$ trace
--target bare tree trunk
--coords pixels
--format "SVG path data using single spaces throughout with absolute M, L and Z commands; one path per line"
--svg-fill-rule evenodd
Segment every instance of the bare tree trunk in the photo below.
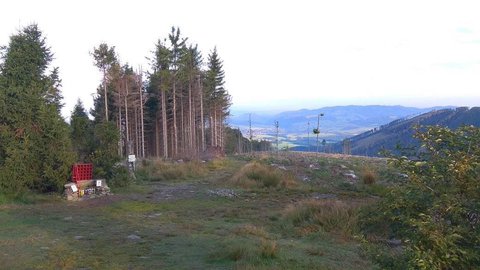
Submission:
M 198 80 L 200 96 L 200 113 L 201 131 L 201 152 L 204 152 L 205 150 L 205 124 L 204 117 L 203 98 L 203 88 L 201 82 L 201 77 L 199 76 Z
M 166 105 L 166 100 L 165 95 L 166 95 L 165 91 L 161 91 L 162 113 L 163 137 L 163 156 L 164 158 L 168 158 L 168 141 L 167 124 Z
M 125 123 L 126 131 L 125 129 L 126 135 L 126 155 L 127 157 L 130 153 L 131 155 L 130 143 L 129 130 L 128 111 L 127 101 L 128 91 L 128 83 L 129 82 L 125 81 L 125 93 L 124 97 L 125 113 Z
M 181 145 L 180 152 L 182 157 L 185 156 L 186 144 L 185 146 L 186 133 L 184 117 L 184 110 L 183 93 L 180 93 L 180 124 L 181 130 L 180 134 L 181 136 L 180 141 Z
M 142 70 L 140 67 L 139 83 L 139 87 L 140 105 L 140 124 L 141 132 L 140 136 L 141 140 L 141 157 L 144 158 L 145 158 L 145 137 L 144 126 L 143 103 L 142 83 Z
M 105 112 L 105 119 L 107 123 L 109 121 L 108 110 L 107 92 L 106 72 L 105 67 L 103 70 L 103 74 L 104 92 Z
M 196 157 L 199 151 L 198 150 L 197 138 L 196 125 L 197 120 L 196 111 L 197 111 L 196 108 L 195 103 L 196 105 L 196 100 L 194 95 L 192 95 L 192 109 L 193 107 L 191 118 L 192 123 L 191 124 L 191 134 L 192 148 Z
M 212 146 L 214 146 L 214 134 L 213 119 L 213 115 L 210 115 L 209 119 L 210 123 L 210 131 L 211 135 L 210 144 Z
M 223 126 L 223 122 L 222 115 L 220 112 L 219 119 L 219 144 L 222 149 L 224 148 L 224 141 Z
M 157 117 L 155 120 L 155 146 L 156 152 L 155 156 L 158 157 L 160 156 L 160 139 L 159 132 L 160 134 L 159 125 L 159 120 Z
M 189 109 L 189 116 L 188 120 L 189 138 L 188 136 L 189 142 L 189 148 L 190 148 L 189 152 L 191 153 L 195 152 L 194 149 L 193 134 L 194 128 L 192 118 L 193 118 L 192 105 L 192 80 L 190 76 L 189 81 L 188 97 Z
M 119 130 L 120 134 L 119 143 L 119 154 L 122 158 L 123 156 L 123 146 L 122 121 L 121 103 L 121 91 L 119 88 L 118 95 L 118 102 L 119 118 Z
M 214 122 L 214 146 L 218 146 L 218 141 L 217 124 L 217 113 L 215 105 L 214 106 L 214 110 L 213 108 L 214 114 L 214 120 L 213 118 Z
M 176 157 L 178 152 L 178 139 L 177 128 L 176 109 L 176 79 L 174 74 L 173 85 L 173 157 Z

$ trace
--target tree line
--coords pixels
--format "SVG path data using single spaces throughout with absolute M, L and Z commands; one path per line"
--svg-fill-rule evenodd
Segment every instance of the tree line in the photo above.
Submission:
M 163 158 L 199 158 L 209 151 L 222 152 L 227 144 L 227 128 L 225 122 L 232 99 L 225 88 L 225 75 L 222 61 L 215 47 L 204 59 L 197 45 L 182 36 L 179 28 L 173 27 L 167 37 L 156 42 L 149 58 L 150 64 L 148 73 L 120 61 L 114 46 L 102 43 L 92 49 L 91 56 L 94 64 L 102 74 L 102 79 L 94 99 L 94 106 L 90 111 L 91 118 L 79 99 L 72 112 L 69 125 L 61 116 L 60 111 L 62 107 L 61 83 L 57 67 L 52 67 L 53 53 L 37 25 L 30 25 L 11 36 L 9 44 L 1 48 L 0 81 L 0 193 L 20 193 L 26 190 L 35 190 L 43 192 L 59 191 L 68 179 L 73 162 L 94 162 L 96 176 L 114 179 L 124 175 L 124 168 L 115 165 L 128 156 Z
M 158 40 L 150 56 L 150 71 L 145 73 L 147 80 L 143 80 L 141 70 L 134 71 L 128 64 L 121 65 L 114 47 L 103 43 L 96 47 L 92 53 L 96 65 L 103 74 L 103 81 L 97 92 L 92 113 L 96 122 L 113 121 L 120 132 L 119 155 L 123 156 L 134 154 L 141 157 L 179 158 L 192 157 L 197 158 L 209 148 L 225 148 L 225 120 L 229 113 L 230 97 L 225 88 L 223 64 L 215 47 L 209 54 L 205 63 L 197 44 L 188 43 L 188 38 L 182 36 L 179 28 L 173 27 L 167 38 Z

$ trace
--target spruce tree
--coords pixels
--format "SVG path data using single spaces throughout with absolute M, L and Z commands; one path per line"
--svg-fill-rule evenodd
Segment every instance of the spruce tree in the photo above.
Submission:
M 82 102 L 78 100 L 75 106 L 71 115 L 70 127 L 71 129 L 71 137 L 74 149 L 77 155 L 77 160 L 82 162 L 86 162 L 90 161 L 91 155 L 93 151 L 93 124 L 91 120 L 90 120 Z
M 224 147 L 225 140 L 224 128 L 224 119 L 228 116 L 230 104 L 231 104 L 229 95 L 224 87 L 224 79 L 225 75 L 223 69 L 223 64 L 218 55 L 216 47 L 208 56 L 208 70 L 206 71 L 205 82 L 205 92 L 208 109 L 209 124 L 210 132 L 210 145 L 216 147 Z
M 61 104 L 60 83 L 58 76 L 58 69 L 49 70 L 53 55 L 37 25 L 30 25 L 11 37 L 9 45 L 2 49 L 2 63 L 0 68 L 0 187 L 2 192 L 17 193 L 28 189 L 32 189 L 44 192 L 49 191 L 58 191 L 67 180 L 73 159 L 73 154 L 68 134 L 68 126 L 60 115 Z

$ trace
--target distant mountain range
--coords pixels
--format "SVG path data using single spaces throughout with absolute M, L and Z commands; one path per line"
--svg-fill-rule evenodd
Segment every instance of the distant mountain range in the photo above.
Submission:
M 228 120 L 229 125 L 234 128 L 240 128 L 245 137 L 249 128 L 249 120 L 251 115 L 252 128 L 256 137 L 272 136 L 275 133 L 274 122 L 278 120 L 280 129 L 280 136 L 284 142 L 287 141 L 293 146 L 306 146 L 306 141 L 308 136 L 312 136 L 312 130 L 317 127 L 318 114 L 324 114 L 320 119 L 320 137 L 330 142 L 338 141 L 364 132 L 399 119 L 408 119 L 430 111 L 455 107 L 442 107 L 420 108 L 397 106 L 382 106 L 378 105 L 364 106 L 345 106 L 325 107 L 311 110 L 305 109 L 282 112 L 277 114 L 257 113 L 235 113 L 234 110 Z
M 350 141 L 351 153 L 355 155 L 361 155 L 376 156 L 382 148 L 390 150 L 394 150 L 397 145 L 404 147 L 417 145 L 420 143 L 412 137 L 414 133 L 413 127 L 416 125 L 428 126 L 429 125 L 438 125 L 454 129 L 463 125 L 472 125 L 480 127 L 480 107 L 466 108 L 468 107 L 461 107 L 454 109 L 447 109 L 435 110 L 407 119 L 398 119 L 380 127 L 358 135 L 349 138 Z M 334 147 L 333 151 L 338 152 L 342 152 L 342 143 L 337 143 Z

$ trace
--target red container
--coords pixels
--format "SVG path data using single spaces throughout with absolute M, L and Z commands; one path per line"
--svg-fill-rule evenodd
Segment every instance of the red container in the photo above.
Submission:
M 72 168 L 72 182 L 76 182 L 84 180 L 89 180 L 93 179 L 93 164 L 89 163 L 84 163 L 86 164 L 74 164 Z

